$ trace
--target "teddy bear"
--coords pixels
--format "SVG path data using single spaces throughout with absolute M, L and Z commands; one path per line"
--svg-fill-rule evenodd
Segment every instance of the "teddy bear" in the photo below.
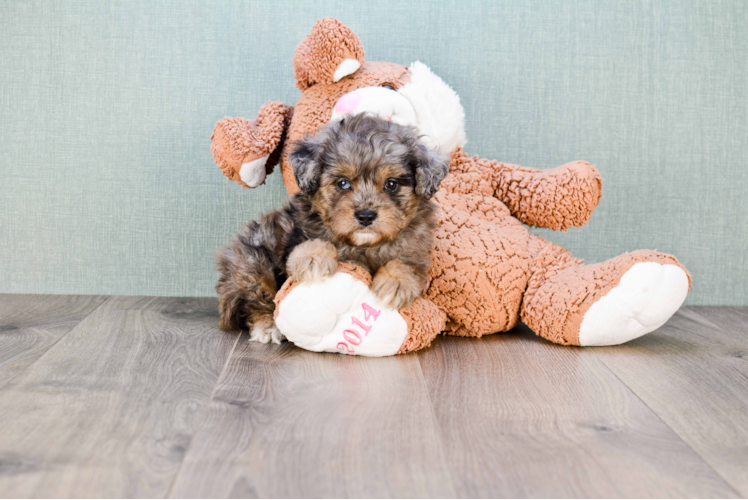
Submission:
M 465 114 L 457 93 L 420 61 L 407 66 L 392 63 L 366 61 L 360 39 L 337 19 L 326 18 L 317 22 L 295 51 L 293 62 L 296 85 L 303 93 L 294 107 L 276 101 L 263 105 L 255 119 L 223 118 L 215 127 L 211 139 L 212 156 L 225 175 L 245 188 L 257 188 L 278 163 L 289 196 L 300 191 L 287 157 L 295 142 L 315 133 L 324 124 L 355 113 L 369 113 L 397 123 L 416 127 L 427 146 L 451 156 L 450 170 L 434 198 L 440 209 L 428 286 L 423 296 L 406 311 L 387 311 L 367 289 L 372 280 L 364 271 L 343 263 L 334 278 L 322 283 L 285 283 L 276 296 L 276 324 L 290 340 L 307 349 L 379 356 L 413 351 L 428 346 L 438 333 L 470 337 L 510 331 L 521 320 L 538 335 L 560 345 L 581 346 L 616 345 L 635 339 L 662 326 L 682 304 L 691 287 L 691 275 L 673 255 L 642 249 L 595 264 L 586 264 L 564 248 L 530 232 L 528 226 L 564 231 L 587 223 L 602 197 L 602 182 L 598 170 L 587 162 L 576 161 L 543 171 L 468 155 L 465 151 Z

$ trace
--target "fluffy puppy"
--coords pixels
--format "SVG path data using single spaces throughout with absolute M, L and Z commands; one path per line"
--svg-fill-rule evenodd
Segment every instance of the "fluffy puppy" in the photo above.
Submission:
M 280 209 L 264 215 L 260 221 L 247 224 L 228 246 L 217 251 L 218 270 L 222 273 L 217 284 L 221 328 L 230 330 L 250 328 L 252 341 L 279 343 L 284 338 L 274 325 L 274 296 L 289 275 L 299 281 L 321 281 L 335 272 L 340 261 L 357 263 L 373 275 L 373 291 L 388 306 L 398 308 L 409 306 L 426 288 L 435 221 L 435 206 L 430 200 L 448 171 L 448 157 L 428 149 L 420 141 L 416 130 L 360 113 L 327 125 L 316 135 L 299 142 L 289 157 L 300 191 Z

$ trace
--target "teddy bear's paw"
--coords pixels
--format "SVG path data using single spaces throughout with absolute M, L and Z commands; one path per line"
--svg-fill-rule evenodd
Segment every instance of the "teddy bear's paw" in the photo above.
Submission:
M 266 174 L 266 164 L 270 155 L 267 155 L 260 158 L 248 162 L 241 165 L 239 172 L 239 174 L 241 181 L 251 188 L 259 187 L 265 180 Z
M 268 102 L 261 107 L 256 118 L 251 120 L 228 117 L 218 121 L 211 136 L 211 151 L 214 159 L 225 175 L 245 187 L 257 187 L 263 183 L 267 172 L 271 171 L 279 158 L 281 141 L 290 121 L 293 111 L 292 107 L 279 102 Z
M 592 305 L 585 314 L 579 330 L 579 343 L 583 346 L 601 346 L 622 344 L 658 329 L 677 311 L 685 299 L 689 289 L 689 280 L 685 271 L 676 265 L 651 262 L 641 262 L 632 266 L 621 278 L 619 284 Z
M 397 354 L 408 333 L 408 325 L 398 311 L 387 307 L 379 301 L 365 283 L 346 272 L 338 272 L 323 282 L 297 282 L 277 304 L 275 321 L 278 328 L 291 342 L 304 349 L 319 352 L 337 352 L 369 356 L 384 356 Z
M 267 161 L 273 149 L 265 144 L 256 135 L 256 121 L 242 118 L 224 118 L 217 123 L 211 137 L 211 151 L 215 161 L 227 177 L 247 187 L 256 187 L 263 183 L 265 179 Z

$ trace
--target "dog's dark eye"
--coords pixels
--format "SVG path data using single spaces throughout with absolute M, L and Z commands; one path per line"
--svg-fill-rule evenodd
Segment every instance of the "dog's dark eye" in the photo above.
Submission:
M 386 180 L 384 184 L 384 190 L 388 192 L 393 193 L 398 189 L 399 185 L 399 184 L 396 179 L 391 178 Z
M 394 88 L 392 86 L 388 85 L 384 84 L 386 85 L 383 85 L 380 87 L 385 88 L 390 90 L 394 90 Z
M 337 186 L 340 190 L 347 190 L 351 188 L 351 184 L 349 180 L 345 179 L 342 179 L 338 181 Z

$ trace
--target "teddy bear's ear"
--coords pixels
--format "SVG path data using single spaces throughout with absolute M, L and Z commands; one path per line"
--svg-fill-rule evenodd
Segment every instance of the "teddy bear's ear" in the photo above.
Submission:
M 297 87 L 303 91 L 317 83 L 333 83 L 355 72 L 365 60 L 363 47 L 358 37 L 348 28 L 335 18 L 324 18 L 316 23 L 309 34 L 303 39 L 296 49 L 293 60 Z

